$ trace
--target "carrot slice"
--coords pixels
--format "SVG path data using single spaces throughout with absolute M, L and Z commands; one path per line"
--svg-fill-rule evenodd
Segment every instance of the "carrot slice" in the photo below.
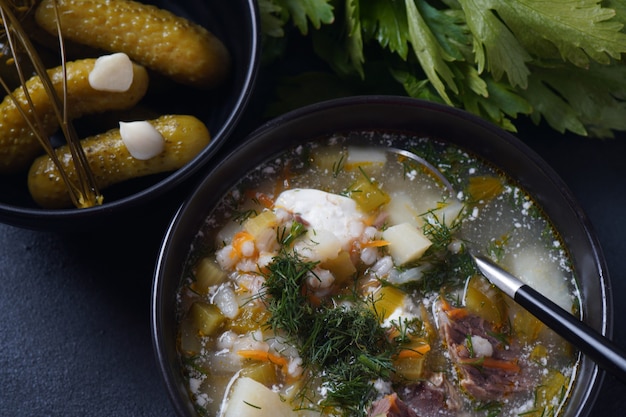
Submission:
M 466 308 L 452 308 L 446 311 L 446 315 L 450 318 L 456 320 L 461 319 L 467 316 L 468 312 Z
M 261 361 L 268 361 L 282 367 L 287 366 L 288 362 L 287 358 L 264 351 L 258 350 L 240 350 L 236 352 L 240 356 L 246 359 Z
M 250 233 L 246 231 L 240 231 L 235 234 L 233 238 L 232 245 L 233 249 L 230 254 L 230 258 L 242 258 L 242 248 L 245 243 L 249 241 L 254 241 L 254 237 Z
M 449 318 L 458 320 L 463 318 L 467 316 L 468 312 L 466 308 L 458 307 L 453 307 L 446 301 L 448 300 L 443 299 L 442 302 L 442 309 L 446 314 Z
M 517 363 L 513 361 L 502 360 L 489 357 L 485 357 L 483 361 L 483 366 L 489 368 L 501 369 L 506 371 L 515 372 L 519 372 L 521 369 Z
M 388 410 L 392 412 L 395 414 L 399 414 L 400 410 L 396 401 L 397 399 L 397 395 L 398 394 L 394 393 L 389 395 L 388 396 L 387 394 L 386 399 L 387 397 L 390 403 L 390 410 Z
M 389 244 L 389 242 L 385 240 L 371 240 L 360 244 L 363 247 L 379 247 L 388 246 Z

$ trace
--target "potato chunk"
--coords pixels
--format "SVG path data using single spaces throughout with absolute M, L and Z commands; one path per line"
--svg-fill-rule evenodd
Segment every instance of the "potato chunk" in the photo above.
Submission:
M 419 229 L 408 223 L 403 223 L 389 227 L 383 233 L 383 239 L 389 242 L 388 249 L 396 265 L 400 266 L 419 259 L 432 244 L 428 238 Z
M 279 394 L 273 391 L 262 384 L 248 377 L 241 377 L 234 384 L 223 414 L 224 417 L 286 417 L 296 415 L 287 404 L 281 400 Z

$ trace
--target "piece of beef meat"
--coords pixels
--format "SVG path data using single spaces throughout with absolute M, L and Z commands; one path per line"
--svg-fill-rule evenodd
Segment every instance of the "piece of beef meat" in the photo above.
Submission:
M 521 356 L 521 348 L 516 344 L 506 344 L 495 336 L 503 330 L 493 328 L 490 323 L 462 308 L 451 308 L 444 302 L 439 302 L 436 307 L 439 329 L 451 358 L 457 368 L 461 387 L 475 399 L 488 401 L 501 399 L 508 394 L 528 390 L 532 385 Z M 478 349 L 474 352 L 474 343 Z
M 368 413 L 368 417 L 420 417 L 417 413 L 406 405 L 403 401 L 399 399 L 396 393 L 392 393 L 378 400 L 373 404 Z
M 399 391 L 401 397 L 406 404 L 420 415 L 425 416 L 452 417 L 457 416 L 462 405 L 462 400 L 457 390 L 448 380 L 443 373 L 433 373 L 427 380 L 407 386 Z
M 368 413 L 368 417 L 416 417 L 420 416 L 459 417 L 459 411 L 462 405 L 462 401 L 459 394 L 442 373 L 433 373 L 429 379 L 401 387 L 398 392 L 387 395 L 374 403 Z

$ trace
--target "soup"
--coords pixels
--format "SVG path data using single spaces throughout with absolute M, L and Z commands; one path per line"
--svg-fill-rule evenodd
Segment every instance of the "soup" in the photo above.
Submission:
M 178 347 L 189 394 L 200 416 L 425 416 L 556 416 L 565 405 L 577 370 L 578 352 L 479 275 L 469 252 L 486 254 L 571 313 L 579 313 L 579 295 L 566 251 L 558 235 L 527 193 L 502 173 L 459 148 L 428 138 L 407 136 L 400 133 L 352 132 L 330 136 L 288 151 L 257 168 L 233 187 L 206 219 L 190 250 L 178 297 L 179 333 Z M 422 158 L 437 167 L 452 184 L 441 180 Z

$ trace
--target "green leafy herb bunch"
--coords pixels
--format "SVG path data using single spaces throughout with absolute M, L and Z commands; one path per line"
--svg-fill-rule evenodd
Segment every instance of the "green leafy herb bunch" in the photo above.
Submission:
M 290 88 L 283 91 L 281 99 L 286 102 L 299 95 L 304 91 L 314 94 L 333 92 L 337 95 L 367 92 L 400 91 L 406 95 L 459 107 L 515 132 L 515 119 L 528 116 L 536 125 L 543 121 L 559 133 L 569 131 L 581 136 L 612 137 L 616 131 L 626 131 L 626 29 L 626 0 L 278 0 L 258 0 L 263 32 L 264 56 L 269 59 L 278 57 L 285 49 L 280 49 L 291 36 L 309 37 L 316 55 L 329 65 L 331 74 L 303 74 L 290 80 Z

